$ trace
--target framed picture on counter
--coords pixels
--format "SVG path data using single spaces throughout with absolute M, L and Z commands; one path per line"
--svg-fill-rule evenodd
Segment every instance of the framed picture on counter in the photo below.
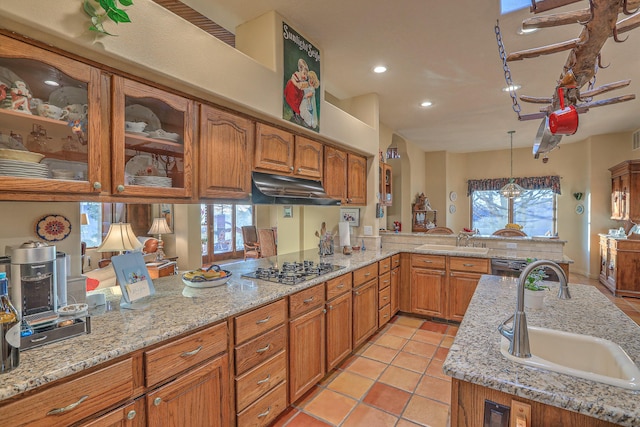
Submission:
M 142 302 L 145 298 L 155 294 L 155 289 L 141 252 L 132 252 L 126 254 L 115 256 L 111 258 L 113 268 L 116 273 L 117 280 L 121 289 L 122 293 L 121 307 L 129 309 L 144 309 L 149 305 Z
M 340 208 L 340 217 L 339 221 L 345 221 L 350 223 L 350 226 L 358 227 L 360 224 L 360 219 L 359 208 Z

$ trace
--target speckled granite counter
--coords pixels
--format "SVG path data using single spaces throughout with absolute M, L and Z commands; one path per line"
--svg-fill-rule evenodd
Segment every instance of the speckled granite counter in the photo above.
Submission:
M 241 274 L 253 271 L 258 267 L 288 261 L 300 261 L 307 259 L 319 262 L 318 250 L 311 250 L 298 254 L 292 254 L 263 259 L 227 264 L 223 267 L 233 272 L 233 276 L 224 287 L 197 289 L 185 287 L 180 276 L 170 276 L 154 280 L 156 294 L 150 298 L 150 307 L 142 311 L 119 309 L 120 296 L 108 293 L 108 304 L 90 312 L 92 329 L 91 333 L 21 352 L 19 368 L 0 376 L 0 400 L 4 399 L 65 377 L 147 346 L 152 345 L 208 324 L 220 321 L 236 314 L 278 299 L 389 256 L 397 251 L 369 250 L 355 253 L 350 256 L 336 255 L 325 257 L 325 261 L 345 266 L 345 268 L 299 285 L 293 286 L 243 278 Z
M 500 353 L 499 346 L 501 336 L 497 329 L 499 324 L 512 315 L 515 309 L 516 291 L 516 279 L 483 276 L 471 301 L 443 367 L 445 374 L 458 379 L 543 403 L 584 414 L 592 417 L 630 427 L 640 425 L 640 393 L 549 371 L 525 366 L 508 360 Z M 557 285 L 552 284 L 552 292 L 546 297 L 544 310 L 539 311 L 527 310 L 527 321 L 529 326 L 539 326 L 608 339 L 620 345 L 636 363 L 640 366 L 640 327 L 623 313 L 593 286 L 571 284 L 572 300 L 560 300 L 556 298 Z

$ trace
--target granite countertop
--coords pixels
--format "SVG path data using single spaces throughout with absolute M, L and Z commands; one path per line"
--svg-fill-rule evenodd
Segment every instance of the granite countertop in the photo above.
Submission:
M 625 389 L 549 371 L 530 367 L 510 361 L 500 353 L 499 344 L 502 337 L 496 328 L 515 312 L 517 279 L 492 276 L 483 276 L 480 281 L 443 366 L 444 373 L 454 378 L 565 409 L 624 426 L 640 426 L 640 392 Z M 527 310 L 527 322 L 529 326 L 536 326 L 599 337 L 618 343 L 636 363 L 640 366 L 640 327 L 615 306 L 612 302 L 594 286 L 571 284 L 572 300 L 560 300 L 556 297 L 558 285 L 551 283 L 551 291 L 545 300 L 545 308 L 539 311 Z
M 344 266 L 345 268 L 298 285 L 284 285 L 241 277 L 243 273 L 253 272 L 259 266 L 266 266 L 287 261 L 301 261 L 305 259 L 320 262 L 317 249 L 303 252 L 262 259 L 225 264 L 224 269 L 232 271 L 233 275 L 225 286 L 205 289 L 188 288 L 184 285 L 180 275 L 160 278 L 153 281 L 156 292 L 149 300 L 149 307 L 144 310 L 128 310 L 119 308 L 120 296 L 112 291 L 118 287 L 93 292 L 101 292 L 107 294 L 107 305 L 91 310 L 91 333 L 71 338 L 21 352 L 19 368 L 0 375 L 0 401 L 86 369 L 187 332 L 228 318 L 239 313 L 270 302 L 372 263 L 398 252 L 394 250 L 367 250 L 348 256 L 340 254 L 324 257 L 323 261 Z

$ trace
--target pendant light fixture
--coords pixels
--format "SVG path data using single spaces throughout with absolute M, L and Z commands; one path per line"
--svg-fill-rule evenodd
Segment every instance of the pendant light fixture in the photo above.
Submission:
M 519 197 L 522 193 L 524 191 L 522 187 L 515 183 L 513 176 L 513 135 L 516 131 L 513 130 L 509 131 L 511 144 L 510 153 L 510 158 L 511 170 L 509 182 L 505 186 L 501 188 L 500 193 L 503 197 L 511 199 L 514 198 Z

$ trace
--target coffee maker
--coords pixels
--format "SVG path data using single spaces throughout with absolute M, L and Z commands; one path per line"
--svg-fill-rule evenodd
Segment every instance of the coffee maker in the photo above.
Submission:
M 36 241 L 30 241 L 16 247 L 7 247 L 7 253 L 11 264 L 9 272 L 10 284 L 10 297 L 16 308 L 24 319 L 28 320 L 54 314 L 58 309 L 56 247 L 45 243 Z

